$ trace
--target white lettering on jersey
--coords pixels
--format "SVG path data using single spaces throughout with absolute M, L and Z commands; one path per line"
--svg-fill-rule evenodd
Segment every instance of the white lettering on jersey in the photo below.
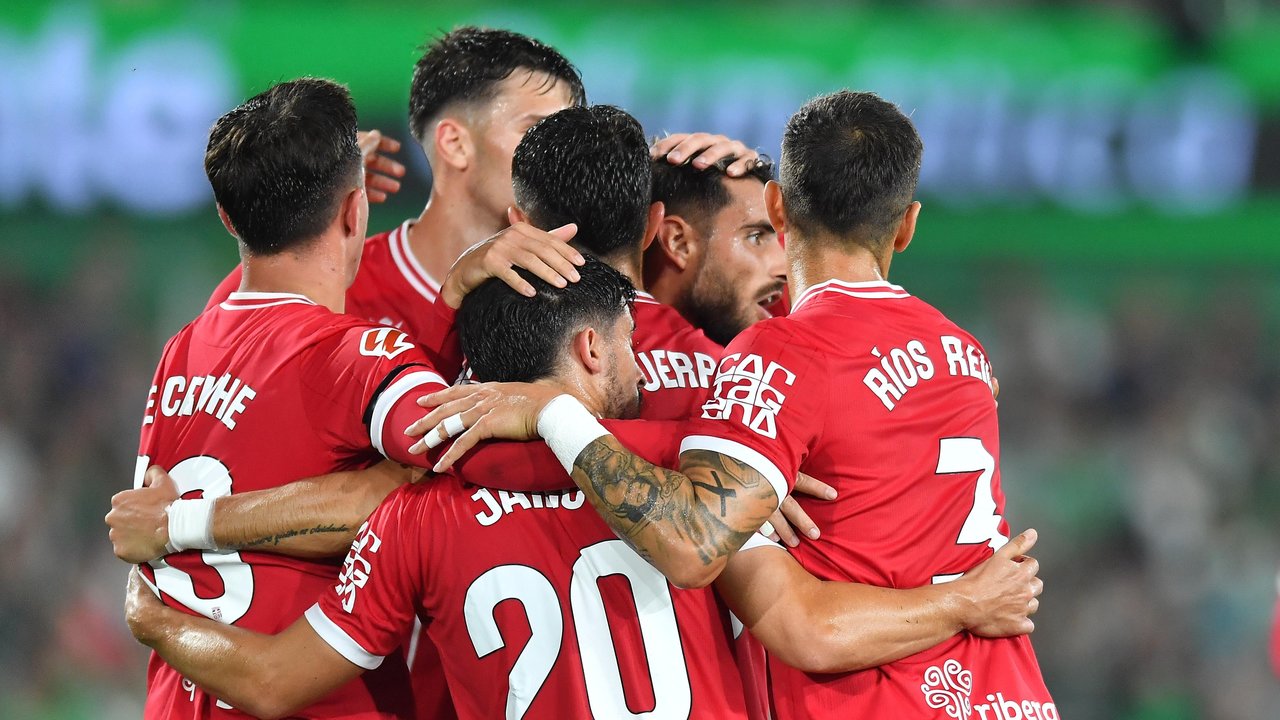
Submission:
M 150 390 L 143 426 L 154 422 L 156 405 L 163 417 L 188 416 L 201 412 L 214 416 L 230 430 L 234 430 L 237 423 L 236 418 L 246 410 L 247 403 L 256 397 L 257 393 L 253 388 L 228 373 L 221 376 L 170 376 Z M 156 396 L 159 388 L 163 388 L 157 402 Z
M 381 545 L 381 539 L 369 529 L 369 525 L 366 521 L 360 528 L 357 539 L 352 545 L 346 558 L 335 589 L 340 598 L 343 610 L 348 613 L 352 612 L 356 601 L 357 591 L 365 586 L 372 572 L 372 564 L 366 556 L 371 556 L 377 553 Z
M 991 388 L 991 366 L 980 349 L 969 343 L 964 343 L 961 339 L 944 334 L 940 339 L 946 358 L 949 374 L 953 376 L 965 376 L 981 380 Z
M 740 410 L 740 420 L 747 428 L 767 438 L 777 438 L 776 417 L 787 397 L 780 388 L 794 384 L 796 375 L 774 361 L 765 362 L 759 355 L 735 353 L 726 356 L 721 360 L 716 378 L 714 396 L 702 405 L 704 419 L 727 420 L 734 418 L 735 410 Z
M 645 383 L 644 391 L 653 392 L 663 388 L 709 388 L 715 371 L 715 359 L 703 353 L 694 352 L 692 356 L 682 352 L 671 350 L 657 349 L 636 353 Z
M 372 357 L 384 357 L 392 359 L 415 346 L 402 331 L 389 327 L 381 327 L 366 330 L 361 337 L 359 351 L 361 355 Z
M 932 361 L 927 355 L 924 344 L 918 340 L 910 340 L 904 348 L 892 348 L 886 353 L 882 353 L 878 347 L 872 347 L 871 354 L 879 361 L 879 368 L 874 367 L 868 370 L 863 379 L 864 384 L 877 396 L 890 412 L 909 390 L 921 382 L 932 379 L 935 375 L 935 369 Z
M 548 509 L 563 508 L 573 510 L 580 508 L 585 504 L 585 494 L 577 489 L 560 493 L 531 493 L 496 491 L 485 488 L 478 488 L 470 498 L 483 507 L 474 516 L 481 526 L 491 526 L 507 515 L 521 509 Z

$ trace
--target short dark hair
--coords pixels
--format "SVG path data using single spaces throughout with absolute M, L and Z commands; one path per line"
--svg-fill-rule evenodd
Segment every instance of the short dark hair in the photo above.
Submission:
M 530 128 L 513 153 L 512 175 L 515 200 L 534 226 L 548 230 L 572 221 L 579 226 L 573 245 L 607 260 L 640 251 L 650 202 L 651 169 L 647 142 L 636 118 L 614 106 L 598 105 L 590 107 L 570 107 L 548 116 Z
M 360 151 L 358 147 L 356 111 L 346 87 L 318 78 L 305 78 L 276 84 L 219 118 L 211 130 L 203 164 L 218 205 L 224 210 L 242 243 L 252 254 L 271 255 L 300 245 L 325 231 L 345 194 L 362 183 Z
M 552 79 L 547 89 L 562 81 L 568 85 L 574 106 L 586 104 L 585 91 L 579 71 L 570 61 L 553 48 L 525 35 L 505 30 L 463 26 L 441 36 L 431 42 L 415 66 L 411 87 L 409 110 L 410 129 L 417 141 L 427 147 L 430 122 L 451 104 L 489 100 L 494 96 L 497 84 L 520 69 L 544 73 Z
M 707 231 L 707 225 L 714 216 L 729 203 L 729 193 L 725 185 L 726 169 L 737 157 L 727 157 L 710 166 L 700 169 L 688 162 L 676 165 L 661 157 L 652 161 L 652 186 L 651 201 L 664 203 L 666 215 L 679 215 L 703 232 Z M 774 165 L 767 156 L 762 155 L 759 162 L 738 178 L 755 178 L 763 185 L 773 179 Z
M 824 232 L 879 250 L 895 228 L 914 195 L 919 178 L 923 145 L 912 122 L 894 105 L 871 93 L 843 91 L 814 98 L 788 120 L 783 139 L 780 181 L 788 221 L 802 233 Z
M 557 369 L 571 335 L 590 325 L 603 332 L 624 313 L 629 312 L 636 292 L 625 276 L 594 257 L 587 256 L 585 264 L 577 269 L 582 279 L 563 288 L 556 288 L 520 267 L 514 269 L 537 290 L 535 297 L 522 296 L 498 278 L 491 278 L 465 296 L 457 316 L 461 347 L 477 380 L 484 381 L 527 382 L 550 376 Z

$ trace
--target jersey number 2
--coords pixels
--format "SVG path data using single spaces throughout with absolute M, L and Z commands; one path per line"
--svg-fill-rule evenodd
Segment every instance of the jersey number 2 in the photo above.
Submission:
M 609 540 L 584 548 L 574 565 L 570 591 L 570 607 L 580 653 L 588 700 L 594 718 L 688 719 L 692 704 L 692 694 L 668 581 L 619 540 Z M 560 602 L 550 581 L 539 572 L 525 565 L 505 565 L 490 569 L 471 584 L 464 603 L 465 622 L 478 656 L 482 658 L 505 646 L 494 617 L 494 609 L 503 600 L 514 599 L 523 605 L 532 634 L 509 673 L 505 719 L 518 720 L 525 715 L 558 659 L 564 628 Z M 597 579 L 611 575 L 625 576 L 633 594 L 655 700 L 654 709 L 636 714 L 627 707 L 619 665 Z
M 956 541 L 957 545 L 987 544 L 994 552 L 1007 543 L 1008 537 L 1000 532 L 1002 517 L 998 514 L 993 492 L 995 460 L 983 445 L 981 439 L 973 437 L 952 437 L 940 439 L 939 456 L 936 473 L 940 475 L 963 473 L 980 473 L 975 484 L 973 505 L 962 526 Z M 960 577 L 962 573 L 933 575 L 932 584 L 949 582 Z

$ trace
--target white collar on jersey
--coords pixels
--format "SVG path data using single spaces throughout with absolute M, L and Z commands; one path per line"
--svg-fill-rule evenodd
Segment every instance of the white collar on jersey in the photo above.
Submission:
M 388 238 L 388 244 L 393 261 L 408 284 L 428 301 L 434 302 L 440 290 L 440 283 L 431 276 L 422 266 L 414 254 L 409 243 L 409 228 L 414 222 L 413 218 L 404 221 L 400 226 L 392 230 Z
M 649 293 L 638 290 L 636 292 L 636 302 L 641 303 L 660 305 L 661 303 Z
M 833 292 L 852 297 L 867 299 L 897 299 L 911 297 L 902 287 L 891 284 L 883 280 L 860 282 L 853 283 L 832 279 L 808 288 L 793 302 L 790 312 L 794 313 L 806 302 L 811 298 L 822 293 Z
M 287 304 L 306 304 L 315 305 L 316 303 L 304 295 L 292 293 L 272 292 L 247 292 L 237 291 L 229 294 L 227 300 L 221 303 L 220 307 L 225 310 L 237 310 L 256 309 Z

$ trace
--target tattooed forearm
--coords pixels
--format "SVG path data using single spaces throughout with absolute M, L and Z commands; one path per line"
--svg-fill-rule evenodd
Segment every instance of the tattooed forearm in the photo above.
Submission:
M 665 572 L 670 563 L 676 563 L 692 551 L 701 566 L 719 565 L 736 551 L 778 506 L 772 487 L 753 469 L 717 453 L 691 450 L 682 457 L 683 473 L 656 467 L 626 450 L 611 436 L 604 436 L 588 445 L 575 461 L 574 479 L 614 531 L 644 557 Z
M 302 529 L 292 529 L 281 533 L 254 539 L 247 542 L 233 544 L 230 548 L 235 550 L 260 548 L 264 546 L 279 546 L 283 541 L 293 538 L 310 535 L 329 533 L 350 533 L 351 529 L 347 525 L 323 524 L 314 527 Z

